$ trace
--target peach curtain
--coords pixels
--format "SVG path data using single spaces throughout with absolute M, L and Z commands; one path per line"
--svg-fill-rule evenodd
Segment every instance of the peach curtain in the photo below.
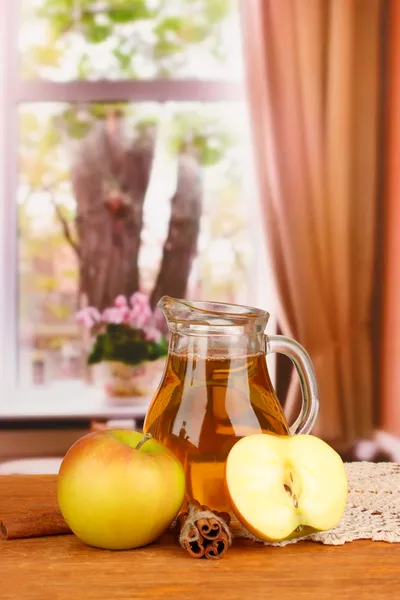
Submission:
M 259 185 L 270 255 L 273 262 L 280 304 L 280 322 L 284 333 L 294 337 L 307 348 L 315 365 L 320 388 L 321 403 L 320 414 L 314 433 L 342 448 L 349 446 L 357 439 L 370 437 L 373 428 L 374 382 L 375 372 L 372 360 L 371 324 L 375 246 L 375 222 L 378 170 L 380 60 L 382 0 L 244 0 L 242 4 L 243 38 Z
M 387 120 L 386 134 L 387 144 L 387 159 L 385 167 L 386 183 L 386 199 L 384 233 L 384 251 L 385 259 L 383 313 L 383 337 L 382 382 L 382 401 L 381 424 L 384 431 L 400 439 L 400 278 L 400 268 L 399 264 L 400 250 L 400 2 L 397 0 L 390 5 L 389 18 L 390 25 L 389 30 Z

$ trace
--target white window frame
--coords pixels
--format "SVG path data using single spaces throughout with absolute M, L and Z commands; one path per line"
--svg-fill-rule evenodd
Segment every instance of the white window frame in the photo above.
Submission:
M 19 17 L 19 2 L 2 2 L 0 16 L 1 26 L 0 53 L 0 101 L 0 309 L 0 377 L 1 381 L 0 406 L 0 420 L 6 408 L 15 405 L 18 386 L 18 267 L 17 206 L 16 199 L 18 184 L 18 106 L 23 103 L 63 102 L 67 103 L 116 102 L 211 102 L 236 102 L 246 100 L 242 83 L 225 81 L 186 79 L 112 80 L 55 82 L 50 81 L 24 80 L 20 78 L 18 45 Z M 252 276 L 255 284 L 260 279 L 260 266 L 263 273 L 264 259 L 256 264 Z

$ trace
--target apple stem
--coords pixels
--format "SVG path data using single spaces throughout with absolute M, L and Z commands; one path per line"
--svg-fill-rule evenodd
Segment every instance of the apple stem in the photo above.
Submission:
M 135 449 L 138 450 L 140 450 L 143 445 L 150 439 L 152 438 L 152 437 L 151 433 L 146 433 L 143 437 L 139 442 Z

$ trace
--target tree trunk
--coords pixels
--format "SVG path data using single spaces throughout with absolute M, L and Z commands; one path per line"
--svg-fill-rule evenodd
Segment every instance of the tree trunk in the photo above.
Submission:
M 177 189 L 171 200 L 171 214 L 168 233 L 163 249 L 163 253 L 157 280 L 151 295 L 151 306 L 154 307 L 163 295 L 169 295 L 178 298 L 182 298 L 186 296 L 188 281 L 194 257 L 196 256 L 202 208 L 202 185 L 201 168 L 198 162 L 190 152 L 182 152 L 179 158 Z
M 109 125 L 96 128 L 82 143 L 72 170 L 72 182 L 77 204 L 77 213 L 76 224 L 79 241 L 80 285 L 80 297 L 88 304 L 101 310 L 112 304 L 118 294 L 129 296 L 139 289 L 138 257 L 140 248 L 140 239 L 143 222 L 143 205 L 150 177 L 154 148 L 154 139 L 144 133 L 126 147 L 119 132 L 110 132 Z

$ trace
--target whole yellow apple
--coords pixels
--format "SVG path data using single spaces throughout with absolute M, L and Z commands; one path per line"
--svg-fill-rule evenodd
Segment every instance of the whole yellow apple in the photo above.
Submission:
M 89 545 L 109 549 L 127 549 L 136 548 L 153 542 L 171 525 L 182 504 L 185 491 L 185 475 L 181 464 L 171 451 L 155 440 L 139 432 L 126 430 L 106 430 L 88 434 L 76 442 L 66 454 L 59 470 L 57 493 L 60 510 L 65 520 L 75 535 Z

